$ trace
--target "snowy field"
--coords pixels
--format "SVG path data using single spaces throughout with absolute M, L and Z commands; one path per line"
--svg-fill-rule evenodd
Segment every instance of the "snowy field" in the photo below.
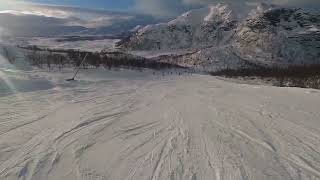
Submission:
M 239 84 L 225 81 L 209 76 L 200 75 L 170 76 L 153 75 L 152 71 L 143 72 L 125 71 L 110 72 L 98 70 L 81 71 L 78 82 L 67 82 L 63 80 L 71 76 L 72 71 L 55 72 L 31 71 L 25 72 L 2 69 L 0 73 L 0 148 L 0 180 L 7 180 L 214 180 L 320 180 L 320 90 L 270 87 L 266 86 Z

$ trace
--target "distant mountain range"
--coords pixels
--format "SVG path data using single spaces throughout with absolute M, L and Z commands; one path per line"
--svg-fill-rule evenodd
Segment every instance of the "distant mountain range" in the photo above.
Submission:
M 185 50 L 189 53 L 175 55 L 175 52 L 155 57 L 162 61 L 168 61 L 182 65 L 189 66 L 202 66 L 211 67 L 212 69 L 235 68 L 248 65 L 275 66 L 281 66 L 305 64 L 320 64 L 320 13 L 296 8 L 286 8 L 263 4 L 260 4 L 257 8 L 245 13 L 239 14 L 239 10 L 233 8 L 226 4 L 217 4 L 219 5 L 193 10 L 188 12 L 167 23 L 162 23 L 138 28 L 132 36 L 122 41 L 118 44 L 119 48 L 132 51 L 144 51 L 148 50 L 165 52 L 166 51 L 178 51 Z

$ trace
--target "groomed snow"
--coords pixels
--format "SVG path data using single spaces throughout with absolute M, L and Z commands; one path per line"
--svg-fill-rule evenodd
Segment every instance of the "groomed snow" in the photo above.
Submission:
M 26 81 L 36 78 L 45 79 L 54 86 L 43 89 L 34 89 L 0 96 L 0 179 L 7 180 L 156 180 L 198 180 L 234 180 L 238 179 L 249 180 L 320 180 L 320 91 L 308 89 L 282 88 L 231 83 L 209 76 L 198 75 L 170 76 L 152 75 L 152 71 L 145 73 L 131 72 L 106 72 L 89 70 L 91 71 L 79 73 L 81 81 L 65 83 L 64 79 L 70 75 L 70 71 L 48 73 L 40 71 L 21 72 L 17 78 L 24 77 Z M 2 77 L 7 84 L 13 77 L 8 77 L 7 72 L 2 71 Z M 5 85 L 0 80 L 1 86 Z

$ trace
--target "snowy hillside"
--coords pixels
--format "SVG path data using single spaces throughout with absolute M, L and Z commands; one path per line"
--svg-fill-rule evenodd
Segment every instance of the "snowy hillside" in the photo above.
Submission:
M 267 66 L 273 65 L 304 64 L 316 64 L 320 63 L 320 13 L 316 12 L 311 12 L 301 9 L 291 9 L 262 4 L 248 13 L 237 14 L 235 9 L 231 8 L 227 5 L 217 4 L 219 5 L 190 11 L 182 15 L 170 22 L 164 24 L 150 25 L 139 29 L 136 34 L 125 40 L 119 43 L 119 47 L 128 50 L 159 50 L 163 51 L 170 50 L 192 49 L 196 51 L 195 53 L 173 56 L 169 59 L 165 56 L 157 58 L 166 61 L 170 61 L 189 65 L 201 64 L 212 69 L 229 68 L 242 66 L 242 64 L 253 64 Z
M 209 72 L 213 71 L 217 71 L 225 69 L 235 69 L 249 67 L 255 65 L 248 61 L 243 59 L 233 52 L 232 48 L 225 46 L 222 47 L 214 47 L 204 48 L 195 52 L 188 53 L 184 54 L 174 55 L 175 54 L 167 55 L 162 55 L 151 58 L 153 59 L 162 62 L 174 64 L 177 64 L 184 67 L 190 67 L 195 68 L 199 70 L 209 71 Z

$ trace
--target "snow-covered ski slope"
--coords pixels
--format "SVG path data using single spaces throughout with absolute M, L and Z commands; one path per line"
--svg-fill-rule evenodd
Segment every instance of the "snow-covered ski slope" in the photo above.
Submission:
M 125 78 L 112 79 L 94 78 L 99 80 L 94 81 L 89 79 L 71 83 L 55 80 L 64 78 L 61 73 L 53 74 L 38 73 L 37 77 L 45 77 L 57 83 L 48 89 L 34 90 L 0 96 L 0 180 L 7 180 L 207 180 L 320 180 L 320 91 L 308 89 L 286 88 L 239 84 L 223 81 L 213 77 L 201 75 L 185 76 L 152 76 L 148 78 L 139 77 L 129 80 Z M 11 78 L 7 78 L 7 84 Z

